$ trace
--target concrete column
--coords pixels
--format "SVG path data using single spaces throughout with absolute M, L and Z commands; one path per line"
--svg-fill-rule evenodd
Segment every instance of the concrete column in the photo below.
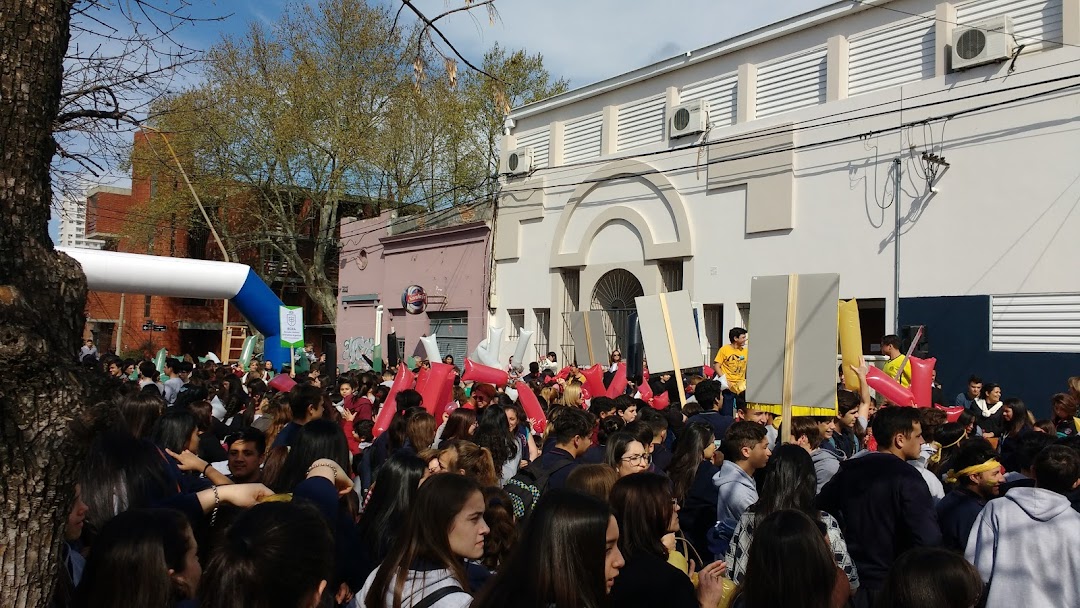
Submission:
M 667 142 L 670 138 L 670 120 L 672 109 L 673 108 L 681 103 L 681 96 L 677 87 L 668 87 L 666 90 L 666 108 L 664 118 L 664 137 Z
M 836 101 L 848 98 L 849 58 L 849 42 L 845 36 L 837 35 L 828 39 L 827 54 L 827 101 Z
M 737 123 L 742 123 L 754 120 L 756 116 L 757 72 L 756 64 L 741 64 L 738 70 L 737 111 Z
M 952 3 L 947 2 L 936 5 L 935 46 L 936 50 L 935 71 L 935 76 L 942 77 L 947 74 L 951 58 L 951 41 L 956 22 L 956 9 Z
M 501 172 L 505 170 L 507 159 L 510 153 L 517 148 L 516 139 L 516 135 L 511 133 L 509 134 L 504 134 L 501 140 L 499 170 Z
M 618 106 L 605 106 L 603 110 L 603 121 L 601 133 L 601 156 L 614 154 L 617 150 L 618 122 Z
M 564 122 L 560 121 L 551 122 L 549 133 L 549 154 L 548 167 L 555 167 L 563 165 L 564 161 Z
M 1063 37 L 1062 42 L 1066 45 L 1080 45 L 1080 0 L 1063 0 L 1062 13 L 1062 31 Z

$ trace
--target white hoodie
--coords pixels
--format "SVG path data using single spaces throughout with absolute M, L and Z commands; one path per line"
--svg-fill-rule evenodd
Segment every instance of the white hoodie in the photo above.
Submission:
M 1080 607 L 1080 585 L 1076 584 L 1080 568 L 1080 514 L 1072 509 L 1069 501 L 1065 496 L 1044 488 L 1020 487 L 1010 489 L 1005 496 L 988 502 L 976 520 L 968 540 L 965 557 L 974 564 L 989 587 L 985 604 L 987 608 L 1013 608 L 1017 606 Z

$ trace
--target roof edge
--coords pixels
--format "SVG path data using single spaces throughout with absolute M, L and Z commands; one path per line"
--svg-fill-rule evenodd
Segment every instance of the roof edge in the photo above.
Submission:
M 830 4 L 750 31 L 699 49 L 694 50 L 588 85 L 548 98 L 512 109 L 508 118 L 515 120 L 530 117 L 581 101 L 694 64 L 791 34 L 850 15 L 858 13 L 893 1 L 889 0 L 840 0 Z

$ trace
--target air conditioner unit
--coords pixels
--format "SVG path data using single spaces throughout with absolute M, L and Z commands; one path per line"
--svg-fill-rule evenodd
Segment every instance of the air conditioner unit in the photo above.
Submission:
M 514 150 L 511 150 L 504 158 L 501 173 L 508 175 L 520 175 L 527 174 L 533 170 L 533 147 L 525 147 Z
M 701 133 L 708 128 L 708 108 L 706 100 L 700 99 L 673 107 L 670 111 L 670 123 L 669 138 L 673 139 Z
M 1008 60 L 1013 56 L 1015 43 L 1012 20 L 1008 15 L 969 24 L 959 25 L 953 30 L 951 48 L 952 52 L 951 63 L 951 71 L 958 71 L 981 65 Z

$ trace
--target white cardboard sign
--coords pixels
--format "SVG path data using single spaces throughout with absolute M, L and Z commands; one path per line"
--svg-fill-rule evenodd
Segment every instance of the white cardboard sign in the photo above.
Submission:
M 694 311 L 689 294 L 686 290 L 657 295 L 637 297 L 636 302 L 642 338 L 650 372 L 675 371 L 675 359 L 681 369 L 697 367 L 701 364 L 701 346 L 694 316 Z M 664 314 L 665 303 L 667 315 Z

